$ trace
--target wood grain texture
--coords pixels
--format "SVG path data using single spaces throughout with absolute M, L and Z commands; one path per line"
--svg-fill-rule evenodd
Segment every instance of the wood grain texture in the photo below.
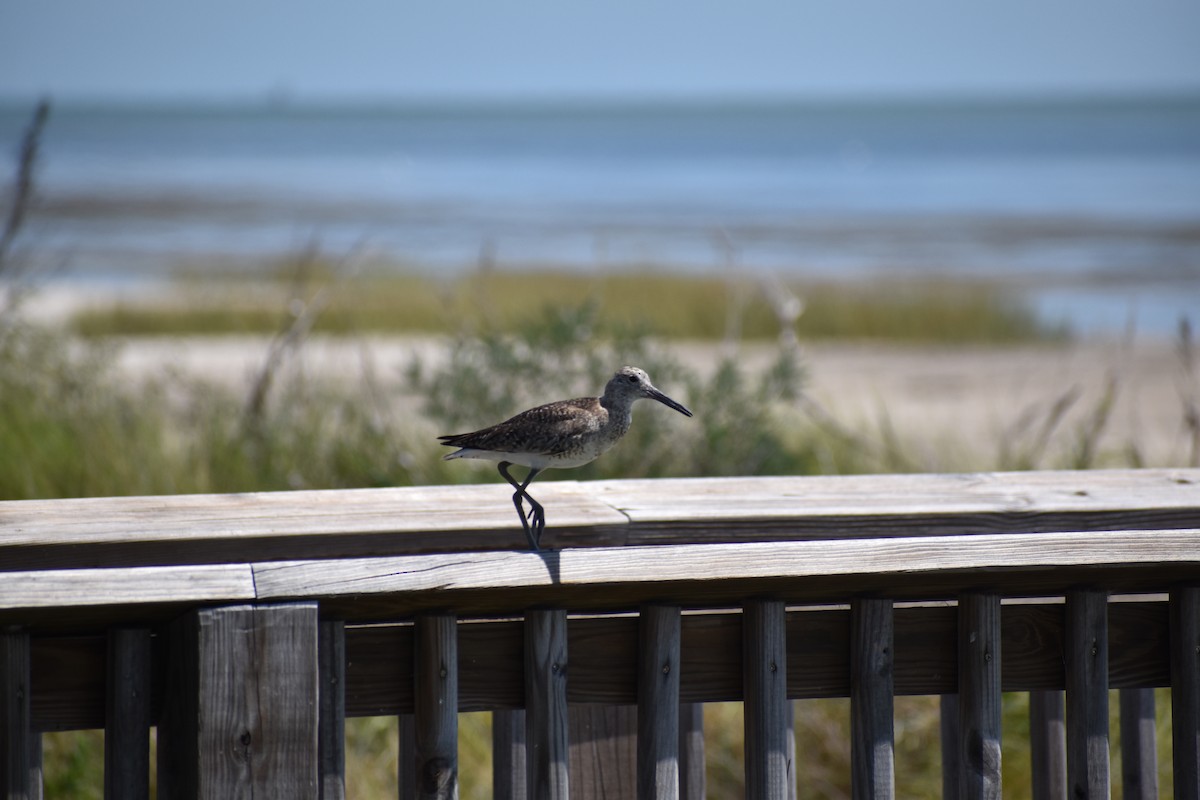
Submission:
M 567 648 L 567 617 L 565 611 L 556 609 L 539 609 L 526 612 L 525 633 L 525 677 L 527 780 L 530 800 L 569 800 L 569 753 L 567 690 L 568 657 Z
M 958 619 L 959 677 L 959 796 L 967 800 L 999 800 L 1001 796 L 1001 606 L 1000 597 L 994 594 L 970 592 L 959 597 Z
M 0 630 L 0 792 L 6 798 L 17 800 L 30 800 L 33 793 L 31 752 L 33 736 L 30 705 L 31 691 L 30 671 L 31 655 L 31 639 L 26 632 Z
M 791 713 L 787 697 L 786 620 L 783 602 L 774 600 L 753 600 L 746 603 L 743 613 L 743 643 L 745 754 L 746 796 L 771 800 L 789 800 L 789 784 L 794 784 L 796 777 L 789 747 Z
M 525 732 L 525 710 L 500 710 L 493 712 L 492 731 L 493 755 L 493 800 L 525 800 L 527 794 Z
M 707 790 L 705 769 L 704 720 L 703 705 L 699 703 L 683 703 L 680 708 L 680 717 L 679 730 L 680 734 L 679 755 L 680 797 L 684 800 L 706 800 Z
M 448 614 L 419 615 L 415 623 L 414 727 L 416 751 L 416 795 L 419 800 L 455 800 L 458 796 L 458 665 L 456 616 Z
M 151 633 L 150 629 L 113 629 L 107 636 L 106 721 L 104 743 L 104 793 L 107 800 L 150 800 L 150 730 L 152 723 L 153 666 Z
M 1103 583 L 1119 591 L 1161 591 L 1167 581 L 1200 577 L 1200 529 L 1147 532 L 1135 531 L 957 536 L 674 546 L 669 559 L 658 558 L 658 548 L 597 548 L 538 553 L 443 554 L 334 561 L 276 562 L 252 566 L 259 599 L 322 598 L 327 612 L 365 621 L 450 603 L 461 613 L 497 614 L 554 601 L 581 610 L 625 610 L 648 601 L 678 602 L 685 607 L 716 607 L 765 590 L 790 602 L 828 601 L 884 591 L 897 599 L 937 599 L 976 587 L 983 572 L 991 586 L 1009 596 L 1054 594 L 1081 582 Z
M 1106 800 L 1110 797 L 1109 764 L 1108 664 L 1109 656 L 1107 615 L 1107 592 L 1079 588 L 1068 593 L 1066 605 L 1066 702 L 1068 791 L 1070 796 L 1082 800 Z
M 894 625 L 892 600 L 878 598 L 858 598 L 851 605 L 850 695 L 851 703 L 851 774 L 852 796 L 857 800 L 887 800 L 895 797 L 894 731 L 893 718 L 894 672 Z
M 731 478 L 543 483 L 538 492 L 551 520 L 546 536 L 550 548 L 677 543 L 1082 530 L 1194 528 L 1200 511 L 1200 469 L 757 478 Z M 0 569 L 12 571 L 88 565 L 110 567 L 364 557 L 410 553 L 525 549 L 523 533 L 513 520 L 508 488 L 500 484 L 485 485 L 154 497 L 12 501 L 0 503 Z
M 637 796 L 642 800 L 676 800 L 679 796 L 679 692 L 681 669 L 680 653 L 681 631 L 681 609 L 677 606 L 647 605 L 640 609 L 640 638 L 638 676 L 638 697 Z
M 68 637 L 33 637 L 33 726 L 38 732 L 104 726 L 104 636 Z M 353 717 L 413 713 L 413 625 L 401 623 L 346 628 L 346 714 Z M 568 651 L 576 654 L 567 690 L 570 703 L 636 704 L 638 619 L 626 616 L 576 617 L 568 621 Z M 459 711 L 516 710 L 524 707 L 524 625 L 516 621 L 459 621 Z M 794 699 L 849 696 L 850 611 L 836 607 L 787 611 L 788 696 Z M 894 685 L 898 695 L 954 693 L 957 688 L 957 608 L 942 604 L 895 608 Z M 1002 609 L 1002 684 L 1004 691 L 1061 690 L 1066 686 L 1063 662 L 1064 602 L 1008 603 Z M 684 613 L 681 620 L 681 703 L 742 700 L 741 614 Z M 1168 603 L 1162 600 L 1131 602 L 1113 600 L 1109 612 L 1111 688 L 1149 688 L 1169 685 Z M 161 690 L 152 697 L 153 719 L 158 720 Z
M 959 719 L 959 701 L 957 693 L 940 695 L 939 700 L 940 717 L 939 722 L 940 746 L 942 757 L 942 798 L 953 800 L 961 797 L 960 783 L 961 777 L 961 743 Z
M 1154 689 L 1124 689 L 1119 692 L 1122 777 L 1122 800 L 1156 800 L 1159 795 L 1156 730 L 1156 710 Z
M 318 758 L 319 800 L 345 800 L 345 757 L 346 671 L 345 624 L 340 620 L 327 620 L 319 623 L 318 656 L 319 662 Z
M 1181 800 L 1200 800 L 1200 586 L 1184 586 L 1173 589 L 1170 596 L 1170 617 L 1173 761 L 1175 797 Z
M 987 473 L 948 475 L 830 476 L 746 478 L 698 478 L 667 481 L 607 481 L 589 485 L 598 497 L 630 517 L 630 542 L 720 541 L 775 538 L 829 538 L 1075 530 L 1193 527 L 1199 498 L 1199 470 L 1104 470 L 1083 472 Z
M 622 706 L 588 704 L 569 706 L 569 769 L 572 800 L 627 800 L 637 795 L 637 742 L 638 714 L 635 706 Z
M 1067 767 L 1064 691 L 1058 690 L 1039 690 L 1030 692 L 1029 703 L 1032 794 L 1033 800 L 1061 800 L 1067 796 Z
M 0 609 L 23 610 L 45 608 L 77 608 L 90 606 L 141 605 L 245 601 L 254 599 L 255 592 L 251 570 L 247 565 L 203 565 L 195 566 L 95 569 L 91 568 L 9 572 L 0 581 Z
M 514 522 L 509 489 L 498 484 L 476 485 L 202 495 L 14 501 L 0 503 L 0 546 L 7 569 L 40 568 L 86 563 L 105 566 L 242 562 L 298 557 L 327 558 L 407 552 L 526 548 L 521 527 Z M 560 538 L 583 544 L 594 538 L 612 544 L 622 542 L 627 519 L 611 507 L 596 501 L 574 481 L 542 483 L 539 496 L 552 514 L 546 541 L 555 547 Z
M 398 753 L 397 762 L 398 794 L 399 800 L 416 800 L 418 777 L 417 770 L 415 720 L 413 713 L 404 713 L 398 717 Z
M 159 791 L 175 798 L 317 798 L 317 729 L 318 725 L 317 610 L 315 603 L 268 606 L 236 606 L 192 611 L 173 628 L 164 716 L 159 731 Z

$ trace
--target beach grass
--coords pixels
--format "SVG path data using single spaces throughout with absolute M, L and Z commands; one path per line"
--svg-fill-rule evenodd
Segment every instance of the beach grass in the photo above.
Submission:
M 342 279 L 332 268 L 316 268 L 302 282 L 281 273 L 267 281 L 230 277 L 180 280 L 169 293 L 146 300 L 133 299 L 78 311 L 70 325 L 83 336 L 195 335 L 271 333 L 288 313 L 319 294 L 324 305 L 314 331 L 331 334 L 456 334 L 463 330 L 512 331 L 537 321 L 543 310 L 593 304 L 604 324 L 666 338 L 716 340 L 730 336 L 746 340 L 771 340 L 785 328 L 806 339 L 883 339 L 908 342 L 1007 343 L 1062 339 L 1067 331 L 1041 323 L 1016 294 L 986 282 L 948 279 L 892 280 L 851 283 L 825 282 L 778 284 L 739 278 L 687 275 L 654 270 L 591 274 L 556 271 L 487 271 L 446 279 L 416 274 L 367 274 Z

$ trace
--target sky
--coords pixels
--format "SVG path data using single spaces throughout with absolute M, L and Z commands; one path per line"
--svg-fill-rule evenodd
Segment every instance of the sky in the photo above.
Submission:
M 1200 4 L 1193 0 L 820 0 L 425 0 L 285 0 L 0 0 L 0 99 L 23 99 L 42 94 L 65 100 L 251 100 L 265 97 L 328 101 L 349 100 L 672 98 L 749 96 L 794 98 L 1075 94 L 1200 93 Z

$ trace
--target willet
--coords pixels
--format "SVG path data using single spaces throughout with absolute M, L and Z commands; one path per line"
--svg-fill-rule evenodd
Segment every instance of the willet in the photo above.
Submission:
M 474 432 L 439 436 L 441 443 L 461 449 L 445 455 L 444 459 L 469 458 L 497 461 L 500 475 L 516 489 L 513 500 L 532 549 L 536 551 L 545 525 L 544 508 L 525 491 L 531 481 L 544 469 L 579 467 L 592 461 L 612 447 L 629 430 L 633 403 L 640 398 L 654 399 L 691 418 L 692 412 L 654 387 L 646 373 L 638 368 L 625 366 L 609 380 L 601 397 L 588 397 L 554 402 L 527 410 L 503 422 Z M 523 482 L 518 482 L 507 470 L 513 463 L 530 469 Z M 529 501 L 530 511 L 526 514 L 522 500 Z

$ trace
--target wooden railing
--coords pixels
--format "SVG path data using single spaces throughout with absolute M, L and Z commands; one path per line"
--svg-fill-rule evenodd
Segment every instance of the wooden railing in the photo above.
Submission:
M 401 797 L 456 797 L 458 711 L 494 711 L 496 798 L 704 797 L 701 703 L 744 701 L 747 798 L 788 798 L 805 775 L 805 756 L 793 752 L 791 698 L 850 697 L 854 797 L 906 796 L 894 783 L 893 697 L 942 694 L 944 796 L 985 799 L 1000 796 L 1001 692 L 1030 692 L 1034 786 L 1008 787 L 1014 797 L 1108 797 L 1108 689 L 1121 689 L 1124 798 L 1154 796 L 1153 687 L 1170 686 L 1175 795 L 1200 799 L 1200 469 L 956 475 L 569 482 L 539 484 L 549 522 L 542 553 L 527 552 L 506 488 L 499 485 L 237 495 L 0 502 L 0 787 L 8 798 L 40 797 L 40 732 L 104 727 L 106 797 L 149 797 L 149 730 L 156 725 L 158 797 L 338 798 L 344 794 L 343 726 L 346 716 L 401 715 Z

